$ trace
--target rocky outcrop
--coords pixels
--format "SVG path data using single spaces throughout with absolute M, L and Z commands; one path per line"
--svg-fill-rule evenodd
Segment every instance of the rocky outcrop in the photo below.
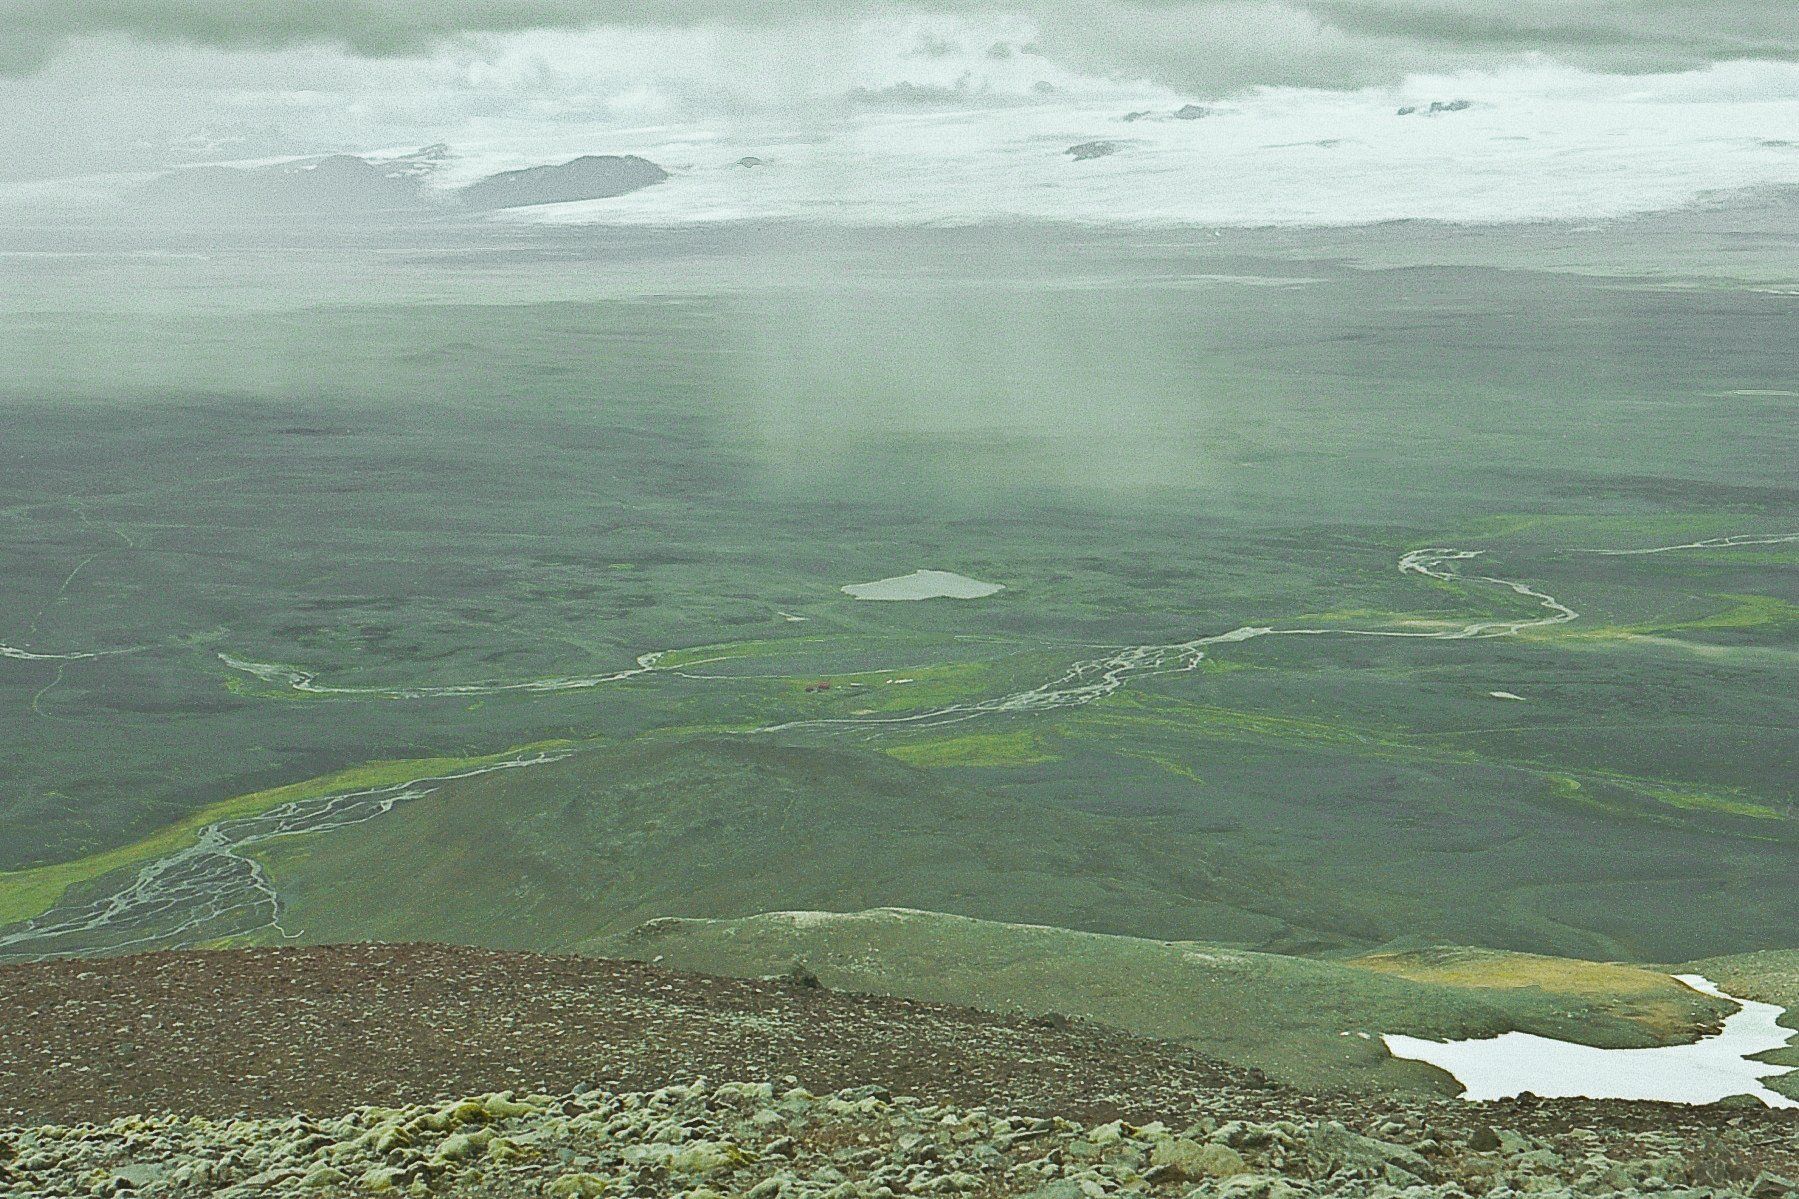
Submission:
M 1716 1158 L 1673 1151 L 1646 1158 L 1617 1157 L 1598 1144 L 1559 1148 L 1519 1135 L 1482 1148 L 1417 1121 L 1389 1120 L 1373 1136 L 1352 1132 L 1340 1123 L 1299 1118 L 1250 1123 L 1202 1115 L 1181 1128 L 1116 1120 L 1090 1124 L 1025 1112 L 932 1103 L 872 1085 L 817 1096 L 788 1078 L 712 1084 L 702 1080 L 648 1091 L 612 1092 L 583 1086 L 559 1095 L 505 1091 L 425 1104 L 362 1107 L 336 1116 L 212 1120 L 171 1115 L 124 1118 L 106 1124 L 0 1129 L 0 1194 L 185 1196 L 394 1195 L 599 1197 L 606 1196 L 772 1199 L 895 1199 L 899 1196 L 1016 1196 L 1043 1199 L 1457 1199 L 1472 1195 L 1580 1196 L 1788 1199 L 1794 1186 L 1779 1174 L 1720 1168 Z
M 1072 145 L 1063 152 L 1076 161 L 1084 161 L 1116 154 L 1121 148 L 1117 143 L 1106 141 L 1091 141 Z
M 669 173 L 653 162 L 635 155 L 588 155 L 557 165 L 541 166 L 494 174 L 462 188 L 458 195 L 464 206 L 479 209 L 494 209 L 563 203 L 621 196 L 669 179 Z
M 452 157 L 451 147 L 444 143 L 434 143 L 408 154 L 380 161 L 376 164 L 388 177 L 423 179 L 433 175 L 449 163 Z
M 1208 107 L 1192 103 L 1187 103 L 1172 111 L 1159 114 L 1153 110 L 1137 110 L 1125 114 L 1121 119 L 1126 123 L 1132 123 L 1143 120 L 1178 120 L 1187 121 L 1196 120 L 1212 115 L 1212 110 Z
M 1413 115 L 1436 115 L 1464 111 L 1474 106 L 1471 101 L 1464 99 L 1458 99 L 1450 101 L 1433 101 L 1426 107 L 1410 105 L 1400 107 L 1396 114 L 1402 116 Z

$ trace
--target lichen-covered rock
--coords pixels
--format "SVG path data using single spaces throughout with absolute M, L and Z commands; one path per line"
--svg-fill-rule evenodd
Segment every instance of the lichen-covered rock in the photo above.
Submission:
M 435 1160 L 446 1163 L 463 1162 L 483 1154 L 493 1138 L 493 1133 L 485 1128 L 468 1132 L 459 1132 L 446 1137 L 439 1145 L 434 1156 Z
M 1210 1142 L 1200 1142 L 1184 1137 L 1167 1137 L 1156 1142 L 1150 1155 L 1151 1170 L 1145 1175 L 1153 1181 L 1170 1178 L 1194 1181 L 1210 1178 L 1226 1178 L 1249 1172 L 1248 1164 L 1240 1153 L 1226 1145 Z
M 1382 1178 L 1396 1185 L 1405 1185 L 1429 1179 L 1433 1173 L 1430 1165 L 1420 1154 L 1407 1147 L 1352 1132 L 1339 1122 L 1332 1121 L 1310 1128 L 1305 1143 L 1305 1160 L 1311 1176 L 1323 1178 L 1345 1173 L 1361 1178 Z
M 528 1103 L 516 1102 L 511 1091 L 505 1091 L 484 1096 L 478 1101 L 485 1116 L 492 1120 L 503 1120 L 533 1114 L 539 1109 Z
M 1116 154 L 1121 148 L 1117 143 L 1106 141 L 1089 141 L 1068 146 L 1064 153 L 1076 161 L 1086 161 Z
M 1240 1175 L 1201 1187 L 1190 1193 L 1190 1199 L 1300 1199 L 1306 1192 L 1285 1177 L 1269 1174 L 1252 1173 Z
M 669 1156 L 667 1164 L 670 1170 L 683 1174 L 708 1174 L 727 1169 L 750 1160 L 750 1156 L 734 1145 L 712 1141 L 701 1140 L 689 1143 Z
M 0 1129 L 0 1196 L 125 1195 L 143 1199 L 353 1199 L 354 1195 L 497 1199 L 534 1195 L 555 1199 L 1036 1199 L 1564 1199 L 1790 1199 L 1787 1175 L 1746 1167 L 1755 1147 L 1781 1144 L 1729 1127 L 1703 1152 L 1652 1126 L 1632 1134 L 1575 1127 L 1558 1136 L 1474 1127 L 1437 1128 L 1413 1112 L 1386 1113 L 1364 1129 L 1325 1119 L 1226 1120 L 1191 1112 L 1178 1133 L 1160 1120 L 1139 1126 L 1117 1119 L 1085 1127 L 1060 1117 L 930 1104 L 866 1086 L 822 1096 L 760 1082 L 684 1083 L 649 1092 L 608 1093 L 587 1086 L 562 1097 L 499 1092 L 444 1103 L 358 1110 L 334 1119 L 226 1120 L 132 1117 L 104 1125 Z
M 1747 1191 L 1749 1199 L 1788 1199 L 1799 1192 L 1799 1184 L 1787 1178 L 1764 1170 L 1753 1180 Z
M 365 1190 L 376 1193 L 389 1192 L 402 1185 L 406 1178 L 406 1171 L 398 1167 L 388 1166 L 379 1166 L 366 1171 L 357 1182 Z

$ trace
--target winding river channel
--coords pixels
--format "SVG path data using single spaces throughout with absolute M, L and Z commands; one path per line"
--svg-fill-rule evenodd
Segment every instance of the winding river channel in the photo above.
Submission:
M 0 962 L 158 947 L 181 947 L 280 928 L 280 897 L 250 850 L 269 841 L 363 822 L 458 779 L 500 770 L 523 769 L 568 757 L 566 752 L 526 754 L 455 774 L 427 776 L 387 786 L 324 795 L 205 825 L 190 846 L 139 867 L 129 881 L 103 894 L 66 897 L 48 912 L 0 931 Z M 1525 582 L 1463 570 L 1484 557 L 1484 551 L 1434 547 L 1412 550 L 1398 560 L 1398 571 L 1424 578 L 1500 588 L 1532 602 L 1525 615 L 1426 629 L 1244 626 L 1182 642 L 1115 647 L 1038 686 L 990 698 L 890 716 L 873 715 L 789 721 L 756 729 L 760 735 L 796 730 L 946 725 L 995 715 L 1040 712 L 1092 703 L 1136 679 L 1196 670 L 1214 647 L 1274 636 L 1394 638 L 1452 641 L 1498 638 L 1579 619 L 1576 609 Z M 683 675 L 663 663 L 667 650 L 642 654 L 632 668 L 601 674 L 532 680 L 407 687 L 348 687 L 322 683 L 313 672 L 220 654 L 227 666 L 263 681 L 313 694 L 388 699 L 415 699 L 579 690 L 663 673 Z M 1795 542 L 1799 534 L 1773 536 L 1743 535 L 1645 549 L 1584 551 L 1611 555 L 1644 554 Z M 68 661 L 127 651 L 113 650 L 49 654 L 0 645 L 0 657 Z
M 204 825 L 191 845 L 141 867 L 127 885 L 90 900 L 61 903 L 44 914 L 0 932 L 0 960 L 28 960 L 153 948 L 174 948 L 271 929 L 281 934 L 279 898 L 261 865 L 248 851 L 257 845 L 304 833 L 319 833 L 373 819 L 402 802 L 427 795 L 446 783 L 499 771 L 526 768 L 566 758 L 567 752 L 538 752 L 458 772 L 427 776 L 379 787 L 339 792 L 288 802 L 258 813 Z
M 400 687 L 362 687 L 321 684 L 314 673 L 281 665 L 253 662 L 222 653 L 217 656 L 226 666 L 270 684 L 281 685 L 309 694 L 394 699 L 409 699 L 481 696 L 511 692 L 556 692 L 586 689 L 655 673 L 661 669 L 658 664 L 667 651 L 656 651 L 639 656 L 633 668 L 595 675 L 550 678 L 515 682 L 481 682 L 466 684 Z
M 1063 675 L 1037 687 L 967 704 L 953 704 L 905 715 L 798 720 L 770 726 L 757 731 L 767 732 L 849 725 L 943 725 L 991 715 L 1041 711 L 1087 704 L 1118 691 L 1131 679 L 1191 671 L 1198 668 L 1212 646 L 1244 642 L 1265 636 L 1343 636 L 1447 640 L 1463 640 L 1514 635 L 1526 629 L 1577 620 L 1579 613 L 1552 596 L 1523 583 L 1488 575 L 1464 576 L 1455 566 L 1482 556 L 1483 551 L 1427 548 L 1409 552 L 1399 560 L 1399 571 L 1440 580 L 1474 582 L 1495 585 L 1536 600 L 1539 614 L 1516 619 L 1479 621 L 1442 629 L 1418 630 L 1245 626 L 1179 643 L 1119 647 L 1106 656 L 1076 663 Z

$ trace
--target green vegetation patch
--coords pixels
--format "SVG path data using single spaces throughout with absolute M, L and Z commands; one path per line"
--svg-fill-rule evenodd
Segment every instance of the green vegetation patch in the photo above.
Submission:
M 1787 631 L 1799 628 L 1799 605 L 1768 595 L 1721 593 L 1709 597 L 1726 605 L 1708 615 L 1682 620 L 1652 620 L 1626 624 L 1586 625 L 1577 623 L 1528 629 L 1523 635 L 1530 638 L 1563 641 L 1622 641 L 1640 638 L 1666 638 L 1673 634 L 1687 632 Z
M 1799 605 L 1766 595 L 1721 594 L 1713 598 L 1730 601 L 1733 606 L 1715 614 L 1694 620 L 1659 626 L 1659 630 L 1747 629 L 1799 625 Z
M 1250 737 L 1280 741 L 1302 741 L 1315 744 L 1353 746 L 1362 749 L 1387 748 L 1435 760 L 1453 756 L 1423 751 L 1402 742 L 1404 730 L 1352 726 L 1342 722 L 1190 702 L 1163 695 L 1125 689 L 1105 698 L 1103 705 L 1094 705 L 1082 713 L 1079 720 L 1103 726 L 1154 726 L 1173 731 L 1232 738 Z
M 893 747 L 885 751 L 891 756 L 910 765 L 924 767 L 980 767 L 1013 766 L 1058 761 L 1061 757 L 1044 749 L 1041 737 L 1033 732 L 1022 731 L 983 734 L 979 733 L 917 741 Z
M 1692 1034 L 1695 1005 L 1693 993 L 1662 970 L 1636 965 L 1464 947 L 1446 947 L 1375 953 L 1350 960 L 1345 964 L 1433 985 L 1480 990 L 1529 989 L 1600 1004 L 1619 1017 L 1641 1024 L 1660 1037 L 1676 1039 Z
M 1761 820 L 1787 820 L 1793 815 L 1790 809 L 1784 811 L 1765 802 L 1752 798 L 1735 788 L 1701 791 L 1668 783 L 1646 780 L 1609 771 L 1594 771 L 1593 778 L 1652 800 L 1656 803 L 1686 811 L 1709 812 Z
M 743 659 L 776 657 L 834 642 L 855 643 L 851 638 L 826 635 L 758 639 L 734 642 L 700 645 L 665 651 L 657 661 L 659 668 L 676 668 Z
M 771 912 L 738 919 L 658 919 L 590 946 L 602 952 L 706 973 L 758 977 L 802 962 L 829 987 L 1004 1010 L 1078 1015 L 1141 1035 L 1179 1041 L 1221 1060 L 1265 1070 L 1276 1079 L 1304 1087 L 1437 1088 L 1448 1084 L 1442 1074 L 1389 1056 L 1379 1037 L 1388 1031 L 1443 1038 L 1491 1035 L 1515 1029 L 1612 1048 L 1687 1041 L 1726 1012 L 1730 1005 L 1701 996 L 1657 970 L 1489 951 L 1437 950 L 1344 962 L 1300 958 L 1187 940 L 1168 941 L 995 921 L 913 909 Z
M 0 927 L 33 918 L 50 909 L 69 888 L 180 850 L 206 826 L 218 821 L 257 814 L 286 803 L 337 793 L 395 785 L 421 778 L 479 767 L 532 751 L 567 746 L 567 741 L 544 741 L 493 754 L 376 761 L 307 780 L 254 792 L 209 805 L 133 843 L 65 862 L 0 873 Z
M 1792 820 L 1795 811 L 1740 788 L 1718 786 L 1704 788 L 1598 768 L 1576 767 L 1419 743 L 1409 730 L 1194 703 L 1148 692 L 1124 690 L 1074 717 L 1074 727 L 1112 729 L 1132 739 L 1151 729 L 1232 740 L 1295 744 L 1348 751 L 1359 757 L 1436 766 L 1484 766 L 1520 771 L 1543 778 L 1555 799 L 1654 817 L 1657 812 L 1674 819 L 1674 813 L 1736 817 L 1768 822 Z M 1166 758 L 1139 751 L 1126 751 L 1128 755 L 1151 761 L 1177 775 L 1199 781 L 1197 775 Z M 1595 789 L 1629 801 L 1612 803 Z

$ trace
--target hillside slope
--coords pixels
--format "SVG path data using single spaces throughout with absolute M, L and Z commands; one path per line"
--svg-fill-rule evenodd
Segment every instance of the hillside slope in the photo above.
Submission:
M 782 908 L 853 910 L 888 905 L 945 909 L 984 918 L 1265 946 L 1373 944 L 1378 924 L 1311 892 L 1303 882 L 1146 819 L 1125 820 L 1062 810 L 1050 815 L 1032 804 L 956 787 L 931 774 L 874 753 L 718 741 L 592 750 L 553 764 L 459 780 L 375 820 L 258 848 L 281 899 L 287 936 L 313 942 L 437 940 L 544 951 L 567 948 L 663 916 L 729 917 Z
M 1084 1119 L 1140 1118 L 1205 1093 L 1245 1114 L 1272 1111 L 1267 1080 L 1172 1047 L 1089 1025 L 1054 1025 L 978 1011 L 763 982 L 688 975 L 642 963 L 429 945 L 374 945 L 169 952 L 103 959 L 0 966 L 0 1079 L 0 1123 L 104 1121 L 144 1111 L 170 1110 L 211 1117 L 337 1112 L 364 1103 L 415 1103 L 465 1093 L 509 1088 L 563 1091 L 585 1084 L 638 1090 L 696 1076 L 794 1078 L 815 1091 L 878 1083 L 942 1101 L 1020 1103 Z
M 597 953 L 655 961 L 686 970 L 751 977 L 776 973 L 799 960 L 831 987 L 968 1005 L 994 1011 L 1054 1012 L 1085 1017 L 1142 1035 L 1186 1043 L 1206 1054 L 1308 1089 L 1346 1086 L 1450 1089 L 1448 1077 L 1418 1063 L 1393 1059 L 1378 1039 L 1386 1031 L 1444 1039 L 1486 1035 L 1516 1029 L 1614 1047 L 1688 1040 L 1729 1009 L 1650 969 L 1475 951 L 1444 951 L 1339 962 L 1233 950 L 1205 943 L 1163 941 L 976 920 L 933 912 L 884 909 L 848 914 L 788 911 L 732 920 L 662 920 L 586 946 Z M 1431 978 L 1431 967 L 1444 974 L 1448 957 L 1462 962 L 1470 982 Z
M 397 1193 L 485 1199 L 594 1199 L 609 1194 L 710 1199 L 727 1195 L 885 1199 L 898 1194 L 1080 1199 L 1109 1195 L 1133 1199 L 1399 1199 L 1476 1194 L 1602 1195 L 1630 1199 L 1661 1193 L 1700 1199 L 1792 1199 L 1791 1181 L 1758 1163 L 1791 1159 L 1731 1128 L 1689 1137 L 1675 1132 L 1548 1138 L 1438 1127 L 1416 1112 L 1382 1122 L 1371 1136 L 1332 1118 L 1222 1119 L 1201 1104 L 1180 1123 L 1081 1122 L 1036 1111 L 933 1103 L 876 1084 L 820 1096 L 802 1087 L 755 1079 L 686 1083 L 627 1093 L 583 1087 L 564 1094 L 493 1092 L 400 1107 L 364 1106 L 318 1119 L 208 1120 L 169 1114 L 127 1118 L 103 1127 L 42 1127 L 18 1132 L 25 1151 L 14 1165 L 0 1160 L 0 1181 L 27 1195 L 295 1196 Z
M 1184 1048 L 1077 1021 L 1045 1021 L 770 982 L 698 977 L 640 964 L 429 945 L 177 953 L 0 967 L 0 1078 L 0 1192 L 19 1195 L 258 1196 L 429 1194 L 481 1199 L 593 1196 L 890 1199 L 898 1194 L 1045 1199 L 1379 1199 L 1528 1194 L 1788 1198 L 1799 1151 L 1784 1113 L 1624 1104 L 1513 1102 L 1477 1106 L 1444 1099 L 1305 1094 L 1199 1058 Z

